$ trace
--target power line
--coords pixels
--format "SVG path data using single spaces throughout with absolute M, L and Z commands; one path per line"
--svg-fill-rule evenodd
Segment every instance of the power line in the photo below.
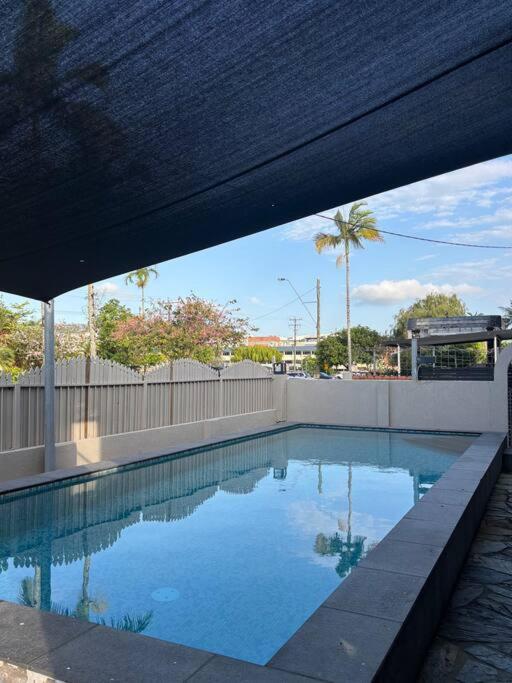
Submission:
M 266 313 L 256 317 L 250 319 L 251 321 L 255 321 L 273 314 L 283 309 L 299 300 L 301 296 L 302 297 L 312 292 L 316 288 L 314 287 L 304 292 L 299 296 L 289 301 L 283 305 Z
M 512 249 L 512 245 L 487 245 L 448 241 L 409 235 L 401 233 L 384 230 L 380 228 L 375 228 L 381 233 L 413 240 L 445 245 L 465 247 L 485 249 Z M 335 218 L 319 214 L 314 214 L 318 217 L 335 222 Z M 354 225 L 345 220 L 344 222 L 350 225 Z

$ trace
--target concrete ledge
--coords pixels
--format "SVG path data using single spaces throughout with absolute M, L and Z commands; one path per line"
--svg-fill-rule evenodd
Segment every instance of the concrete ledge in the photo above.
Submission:
M 95 463 L 115 460 L 129 456 L 143 457 L 147 452 L 165 454 L 172 449 L 181 448 L 188 444 L 256 429 L 263 429 L 275 424 L 277 420 L 275 409 L 261 411 L 163 427 L 80 440 L 76 442 L 64 442 L 56 445 L 56 459 L 57 469 L 63 469 Z M 28 448 L 0 452 L 0 471 L 2 480 L 10 480 L 42 473 L 44 469 L 44 446 L 37 446 Z
M 157 680 L 182 681 L 239 681 L 299 683 L 308 681 L 397 682 L 414 680 L 458 576 L 501 468 L 504 434 L 487 433 L 475 438 L 474 442 L 433 487 L 368 555 L 265 666 L 257 666 L 175 644 L 40 612 L 11 603 L 0 603 L 0 659 L 23 672 L 32 672 L 71 683 L 112 680 L 141 683 Z M 23 487 L 76 476 L 79 472 L 100 472 L 129 463 L 157 457 L 154 453 L 142 457 L 136 456 L 21 480 L 14 486 Z M 284 424 L 265 431 L 278 431 L 302 425 Z M 233 438 L 249 438 L 259 433 L 254 430 Z M 176 456 L 190 453 L 191 447 L 185 451 L 176 449 Z M 214 442 L 210 441 L 194 444 L 197 448 Z

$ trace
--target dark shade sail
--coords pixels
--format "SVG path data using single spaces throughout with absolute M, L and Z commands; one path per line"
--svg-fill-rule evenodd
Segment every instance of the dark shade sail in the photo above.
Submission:
M 240 237 L 358 198 L 512 152 L 512 2 L 497 0 L 122 0 L 3 0 L 0 5 L 0 289 L 44 300 L 81 285 Z

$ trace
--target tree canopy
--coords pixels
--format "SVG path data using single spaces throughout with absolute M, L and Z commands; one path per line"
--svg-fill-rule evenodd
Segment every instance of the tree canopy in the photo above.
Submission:
M 431 293 L 421 299 L 417 299 L 410 307 L 400 309 L 395 318 L 393 334 L 398 338 L 405 338 L 407 331 L 407 319 L 412 318 L 463 316 L 468 314 L 467 308 L 463 301 L 455 294 L 449 295 L 441 293 Z
M 144 317 L 132 315 L 126 318 L 117 306 L 115 313 L 121 315 L 111 332 L 108 357 L 138 369 L 143 369 L 156 364 L 180 358 L 189 358 L 208 363 L 219 359 L 224 348 L 235 346 L 240 344 L 249 331 L 248 321 L 244 318 L 237 316 L 237 310 L 191 295 L 173 302 L 162 300 L 158 301 Z M 101 357 L 103 347 L 99 346 L 99 354 Z
M 511 300 L 509 305 L 508 306 L 500 307 L 503 313 L 502 316 L 503 323 L 505 328 L 510 328 L 512 325 L 512 300 Z
M 321 368 L 325 370 L 338 366 L 348 366 L 348 356 L 347 333 L 346 329 L 326 337 L 319 342 L 317 351 L 317 355 Z M 352 341 L 352 348 L 353 362 L 361 364 L 368 364 L 372 362 L 373 356 L 373 348 L 380 343 L 382 337 L 377 331 L 365 326 L 354 326 L 351 331 Z
M 280 362 L 282 359 L 282 354 L 275 348 L 267 346 L 257 345 L 252 346 L 240 346 L 235 349 L 232 356 L 233 362 L 238 362 L 244 360 L 251 360 L 258 363 L 265 363 Z
M 238 311 L 228 304 L 222 307 L 213 302 L 192 295 L 175 301 L 160 300 L 143 316 L 134 314 L 116 299 L 110 299 L 100 309 L 96 318 L 98 356 L 138 369 L 145 369 L 153 365 L 179 358 L 190 358 L 208 363 L 219 359 L 224 348 L 239 346 L 250 331 L 248 321 L 238 315 Z M 17 304 L 9 306 L 0 299 L 0 370 L 16 374 L 31 367 L 43 365 L 43 332 L 40 318 L 36 318 L 28 303 Z M 87 355 L 89 346 L 88 334 L 84 325 L 69 325 L 60 323 L 55 326 L 55 351 L 57 359 Z

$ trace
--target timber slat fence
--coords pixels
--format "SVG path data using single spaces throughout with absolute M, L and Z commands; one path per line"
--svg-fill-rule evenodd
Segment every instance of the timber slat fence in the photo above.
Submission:
M 144 375 L 114 362 L 98 359 L 77 358 L 56 362 L 56 443 L 64 442 L 184 423 L 265 410 L 272 408 L 272 376 L 269 370 L 251 361 L 243 361 L 220 371 L 194 360 L 179 360 L 152 369 Z M 43 414 L 44 374 L 42 368 L 33 368 L 20 376 L 15 384 L 8 374 L 0 372 L 0 451 L 41 445 L 43 441 Z

